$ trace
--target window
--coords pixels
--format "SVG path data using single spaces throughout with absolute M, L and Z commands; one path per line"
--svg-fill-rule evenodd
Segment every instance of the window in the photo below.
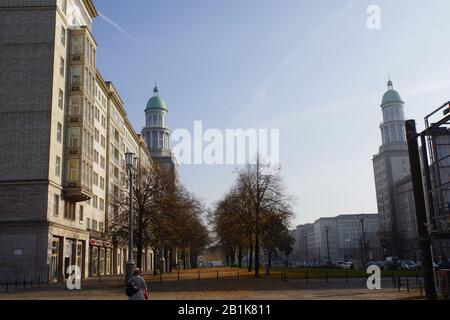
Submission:
M 61 31 L 61 42 L 64 47 L 66 43 L 66 28 L 65 30 L 64 26 L 62 26 Z
M 101 120 L 101 124 L 104 129 L 106 126 L 106 117 L 102 115 Z
M 102 134 L 101 136 L 101 145 L 104 149 L 106 145 L 106 140 L 104 136 Z
M 93 231 L 97 231 L 97 221 L 96 220 L 92 220 L 92 227 Z
M 102 155 L 100 158 L 100 165 L 102 169 L 105 169 L 105 159 Z
M 99 208 L 101 211 L 105 211 L 105 203 L 104 199 L 100 198 L 100 202 L 98 203 L 100 203 Z
M 68 132 L 69 142 L 69 147 L 72 148 L 79 148 L 80 136 L 79 138 L 80 130 L 79 128 L 69 128 Z
M 98 186 L 99 178 L 98 174 L 94 172 L 94 179 L 93 184 L 96 186 Z
M 61 173 L 61 158 L 57 156 L 56 158 L 55 171 L 55 175 L 58 177 L 60 177 Z
M 87 218 L 86 223 L 87 221 L 87 227 L 86 225 L 88 231 L 89 230 L 91 229 L 91 225 L 90 218 Z
M 100 177 L 100 186 L 101 190 L 105 190 L 105 179 L 102 177 Z
M 72 85 L 80 85 L 81 83 L 81 68 L 78 66 L 72 66 L 71 69 L 71 77 Z
M 75 212 L 76 208 L 76 204 L 74 203 L 66 202 L 65 209 L 64 218 L 70 220 L 75 220 L 75 217 L 76 213 Z
M 58 123 L 57 126 L 57 140 L 60 144 L 62 140 L 62 127 L 61 123 Z
M 68 177 L 69 181 L 75 182 L 78 180 L 79 174 L 79 164 L 78 160 L 69 160 L 68 171 Z
M 84 207 L 82 206 L 80 206 L 79 215 L 79 221 L 82 222 L 84 221 Z
M 62 90 L 60 88 L 58 98 L 58 107 L 62 110 L 64 107 L 64 94 Z
M 96 142 L 99 142 L 99 130 L 95 129 L 95 138 Z
M 54 195 L 53 213 L 53 214 L 55 217 L 59 216 L 59 205 L 60 199 L 58 195 Z
M 62 57 L 60 60 L 60 74 L 63 78 L 64 77 L 65 71 L 65 61 Z
M 97 165 L 99 162 L 99 154 L 95 149 L 94 151 L 94 161 Z
M 100 222 L 99 223 L 99 231 L 103 233 L 104 231 L 104 223 Z
M 71 45 L 72 51 L 71 53 L 74 55 L 81 55 L 83 52 L 83 37 L 81 36 L 76 36 L 72 37 Z
M 98 197 L 95 195 L 94 194 L 93 201 L 93 206 L 94 208 L 98 208 Z

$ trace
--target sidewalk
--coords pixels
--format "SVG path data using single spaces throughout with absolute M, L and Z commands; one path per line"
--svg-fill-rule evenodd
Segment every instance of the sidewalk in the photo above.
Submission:
M 178 273 L 167 275 L 165 281 L 159 282 L 159 276 L 146 276 L 152 300 L 275 300 L 388 300 L 423 299 L 418 289 L 411 286 L 409 294 L 404 286 L 400 292 L 394 287 L 389 279 L 383 279 L 382 290 L 371 291 L 366 288 L 365 278 L 354 278 L 347 281 L 343 279 L 329 279 L 328 283 L 323 279 L 308 280 L 296 279 L 284 281 L 279 278 L 261 279 L 256 279 L 240 275 L 238 280 L 236 271 L 227 275 L 226 271 L 217 281 L 217 272 L 200 274 L 202 279 L 198 280 L 198 271 L 192 270 L 181 274 L 178 282 Z M 0 293 L 0 300 L 126 300 L 122 280 L 118 277 L 103 278 L 101 284 L 95 278 L 83 282 L 81 291 L 69 291 L 63 284 L 49 285 L 7 293 Z

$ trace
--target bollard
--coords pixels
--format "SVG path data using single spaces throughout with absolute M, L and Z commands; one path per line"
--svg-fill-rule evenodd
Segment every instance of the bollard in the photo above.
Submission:
M 198 281 L 200 281 L 200 271 L 198 271 Z
M 347 284 L 349 280 L 348 277 L 348 270 L 346 270 L 346 280 Z
M 9 290 L 9 281 L 7 281 L 6 284 L 6 291 L 8 294 Z
M 18 284 L 18 280 L 16 277 L 15 286 L 15 290 L 17 290 Z
M 31 289 L 33 286 L 33 278 L 31 278 L 30 285 Z
M 177 281 L 180 281 L 180 272 L 178 269 L 178 272 Z
M 417 270 L 415 274 L 416 280 L 416 284 L 417 286 L 419 282 L 419 278 Z
M 26 287 L 26 279 L 24 276 L 23 285 L 23 289 L 27 288 Z
M 307 270 L 305 275 L 306 279 L 306 282 L 309 283 L 309 275 Z
M 41 277 L 42 276 L 38 275 L 38 285 L 42 284 L 41 283 Z
M 162 282 L 162 272 L 158 273 L 160 274 L 160 282 Z
M 400 275 L 397 280 L 398 280 L 398 291 L 401 291 L 401 280 Z
M 409 280 L 407 277 L 406 282 L 407 291 L 409 294 L 410 291 Z
M 219 271 L 217 271 L 217 282 L 219 279 Z
M 330 283 L 329 282 L 328 272 L 327 271 L 325 275 L 326 279 L 326 283 Z
M 422 280 L 419 280 L 419 284 L 420 294 L 423 295 Z
M 240 278 L 240 272 L 238 269 L 237 275 L 238 281 Z

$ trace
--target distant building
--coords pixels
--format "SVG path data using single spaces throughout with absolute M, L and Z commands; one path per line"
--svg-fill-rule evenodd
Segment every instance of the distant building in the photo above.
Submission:
M 378 153 L 373 158 L 373 162 L 380 227 L 380 233 L 379 237 L 384 250 L 387 255 L 400 255 L 401 249 L 399 229 L 401 222 L 399 219 L 399 210 L 396 197 L 396 192 L 395 187 L 396 183 L 410 175 L 410 168 L 408 148 L 406 140 L 404 108 L 404 103 L 398 92 L 394 90 L 393 83 L 389 79 L 388 86 L 388 91 L 384 94 L 381 106 L 383 114 L 383 121 L 380 126 L 382 138 L 382 144 Z
M 346 261 L 367 260 L 365 261 L 382 259 L 382 252 L 377 236 L 379 225 L 377 214 L 356 214 L 352 215 L 342 215 L 332 218 L 321 218 L 311 224 L 299 225 L 295 233 L 294 256 L 297 263 L 320 263 L 327 260 L 340 261 Z

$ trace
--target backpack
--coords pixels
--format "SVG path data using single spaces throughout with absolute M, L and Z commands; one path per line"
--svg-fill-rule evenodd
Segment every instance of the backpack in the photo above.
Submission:
M 126 289 L 126 294 L 129 298 L 130 297 L 136 294 L 139 290 L 139 288 L 135 286 L 134 281 L 132 280 L 129 282 L 128 283 Z

